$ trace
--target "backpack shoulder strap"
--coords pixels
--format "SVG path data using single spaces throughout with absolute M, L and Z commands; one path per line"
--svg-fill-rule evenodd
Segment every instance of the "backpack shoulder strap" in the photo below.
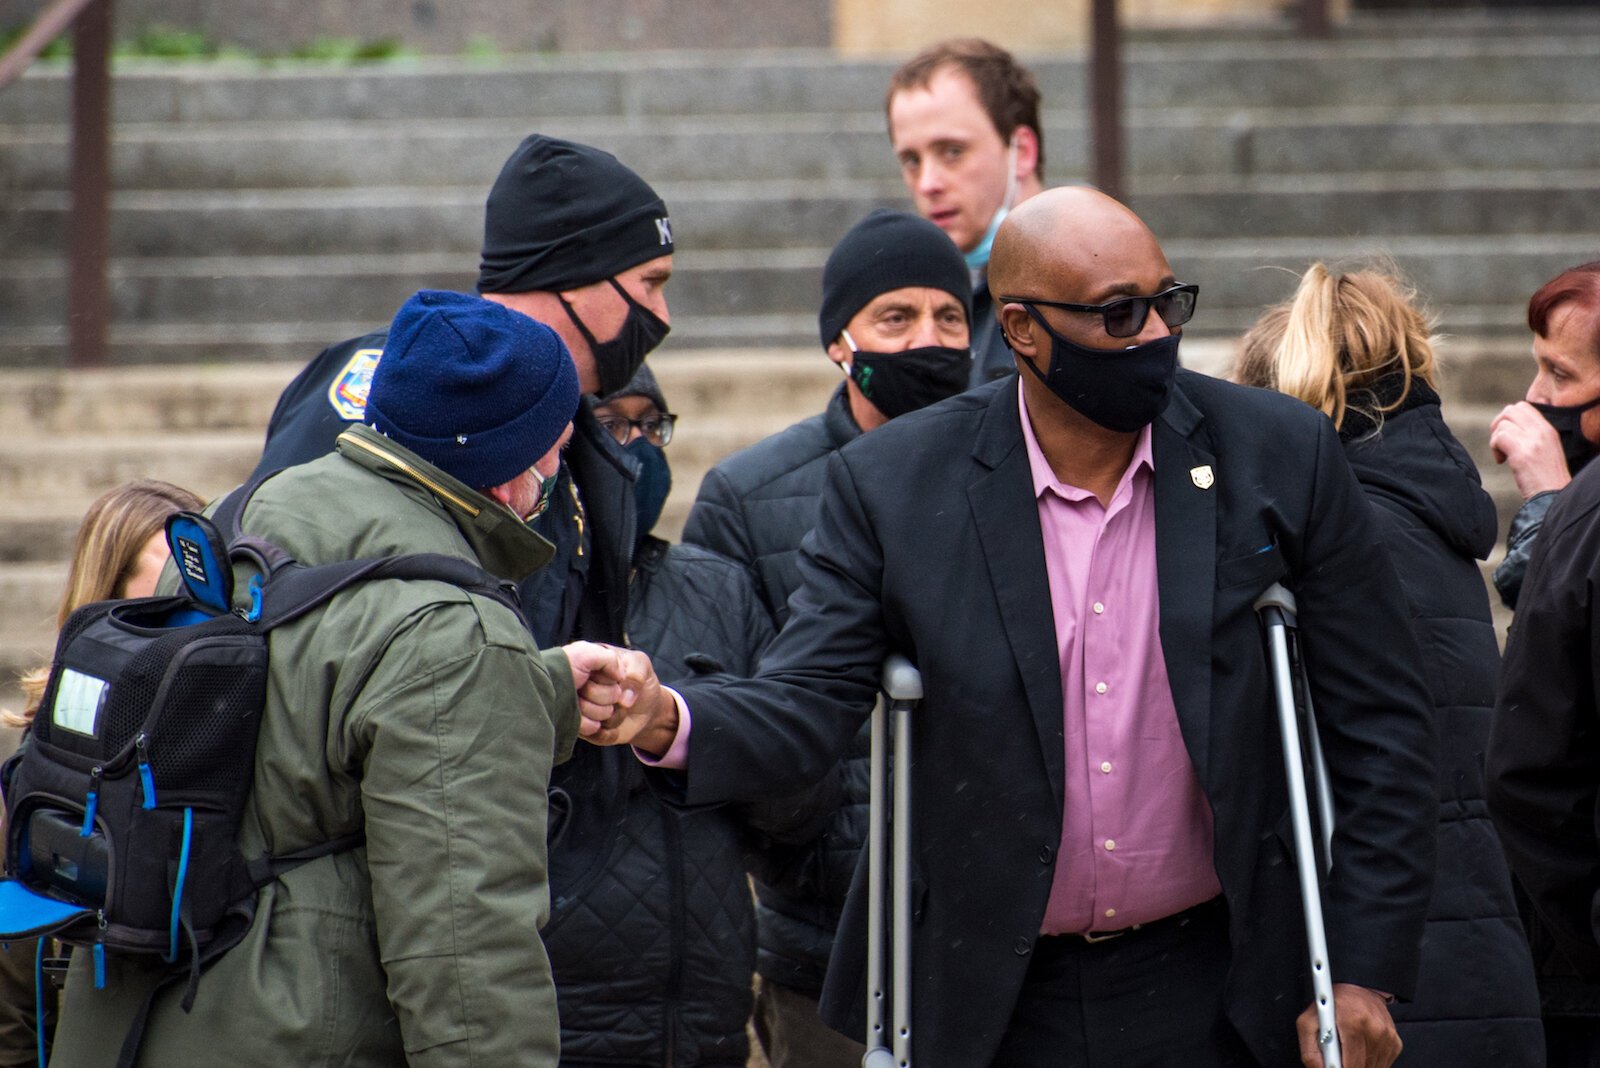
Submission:
M 281 472 L 282 467 L 258 473 L 248 481 L 227 494 L 211 517 L 226 544 L 231 545 L 241 537 L 242 531 L 240 524 L 243 512 L 249 501 L 262 484 Z
M 265 630 L 286 624 L 321 606 L 347 588 L 360 583 L 388 579 L 442 580 L 471 593 L 499 602 L 524 619 L 516 588 L 469 561 L 443 554 L 423 553 L 369 558 L 311 566 L 290 563 L 276 569 L 264 587 L 259 625 Z

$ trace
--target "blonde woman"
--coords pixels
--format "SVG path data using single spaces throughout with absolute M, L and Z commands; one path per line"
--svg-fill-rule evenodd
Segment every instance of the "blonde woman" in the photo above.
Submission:
M 1484 754 L 1500 661 L 1485 586 L 1475 561 L 1486 557 L 1496 539 L 1496 513 L 1473 464 L 1440 415 L 1436 362 L 1426 316 L 1417 308 L 1413 292 L 1386 269 L 1335 273 L 1319 262 L 1306 271 L 1292 300 L 1267 311 L 1246 335 L 1235 375 L 1239 381 L 1297 396 L 1333 420 L 1353 471 L 1366 493 L 1404 588 L 1433 698 L 1440 742 L 1438 777 L 1440 804 L 1438 867 L 1425 935 L 1416 999 L 1393 1010 L 1405 1050 L 1401 1064 L 1536 1068 L 1544 1063 L 1538 998 L 1531 959 L 1517 916 L 1506 862 L 1484 803 Z
M 65 587 L 56 618 L 59 628 L 78 607 L 99 600 L 148 596 L 153 593 L 160 573 L 169 556 L 164 533 L 166 519 L 180 510 L 199 510 L 205 503 L 189 491 L 165 481 L 142 479 L 120 485 L 92 502 L 77 532 Z M 24 675 L 21 681 L 25 702 L 21 715 L 7 711 L 2 716 L 8 726 L 25 727 L 30 724 L 48 680 L 49 668 L 47 664 Z
M 181 510 L 198 510 L 204 503 L 191 492 L 163 481 L 146 479 L 127 483 L 108 491 L 90 505 L 76 535 L 65 588 L 57 614 L 58 628 L 81 605 L 112 598 L 147 596 L 152 593 L 168 555 L 164 532 L 166 518 Z M 0 955 L 0 1066 L 42 1063 L 38 1059 L 38 1031 L 34 965 L 38 941 L 30 939 L 10 943 Z M 47 664 L 24 675 L 21 680 L 25 703 L 22 712 L 0 711 L 0 719 L 7 727 L 26 728 L 32 723 L 48 680 L 49 668 Z M 46 995 L 47 1006 L 46 1033 L 52 1028 L 54 993 L 50 988 Z

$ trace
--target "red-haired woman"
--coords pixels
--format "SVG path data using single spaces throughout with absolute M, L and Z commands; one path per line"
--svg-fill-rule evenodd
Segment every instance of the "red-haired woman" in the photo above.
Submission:
M 1492 421 L 1490 442 L 1496 461 L 1509 465 L 1524 502 L 1511 523 L 1505 557 L 1492 577 L 1505 605 L 1515 608 L 1536 535 L 1555 496 L 1600 449 L 1600 260 L 1568 269 L 1544 285 L 1530 300 L 1527 319 L 1534 336 L 1532 350 L 1537 370 L 1523 401 L 1505 407 Z

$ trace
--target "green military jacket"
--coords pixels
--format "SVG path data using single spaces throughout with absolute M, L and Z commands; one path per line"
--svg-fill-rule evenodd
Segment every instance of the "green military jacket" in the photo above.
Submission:
M 249 934 L 201 978 L 191 1014 L 181 1012 L 182 981 L 162 991 L 155 1004 L 138 1064 L 162 1068 L 469 1066 L 555 1066 L 558 1060 L 557 998 L 538 929 L 547 919 L 546 792 L 551 766 L 570 755 L 579 721 L 569 666 L 560 649 L 542 654 L 508 608 L 443 582 L 387 580 L 360 585 L 270 635 L 270 672 L 251 795 L 239 835 L 245 855 L 286 854 L 360 830 L 366 846 L 306 863 L 264 888 Z M 366 427 L 344 432 L 334 454 L 286 471 L 261 486 L 242 518 L 245 532 L 267 537 L 306 564 L 414 551 L 444 553 L 476 561 L 500 577 L 517 581 L 549 560 L 550 547 L 509 511 Z M 110 958 L 106 989 L 95 990 L 86 952 L 78 954 L 68 983 L 52 1064 L 84 1068 L 114 1065 L 129 1022 L 159 973 L 138 962 Z

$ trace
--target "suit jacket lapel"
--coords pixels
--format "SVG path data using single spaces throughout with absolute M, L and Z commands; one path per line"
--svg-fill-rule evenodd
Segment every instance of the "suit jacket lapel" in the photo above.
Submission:
M 1153 426 L 1157 567 L 1160 610 L 1159 630 L 1165 663 L 1183 737 L 1201 782 L 1206 782 L 1210 726 L 1212 612 L 1216 578 L 1217 492 L 1211 481 L 1226 477 L 1226 472 L 1217 472 L 1200 413 L 1177 387 L 1166 410 Z
M 1045 767 L 1058 804 L 1064 800 L 1064 743 L 1059 659 L 1035 494 L 1018 412 L 1017 382 L 1014 376 L 996 395 L 980 427 L 971 455 L 985 469 L 968 488 L 968 500 L 1007 638 L 1018 669 L 1041 746 Z

